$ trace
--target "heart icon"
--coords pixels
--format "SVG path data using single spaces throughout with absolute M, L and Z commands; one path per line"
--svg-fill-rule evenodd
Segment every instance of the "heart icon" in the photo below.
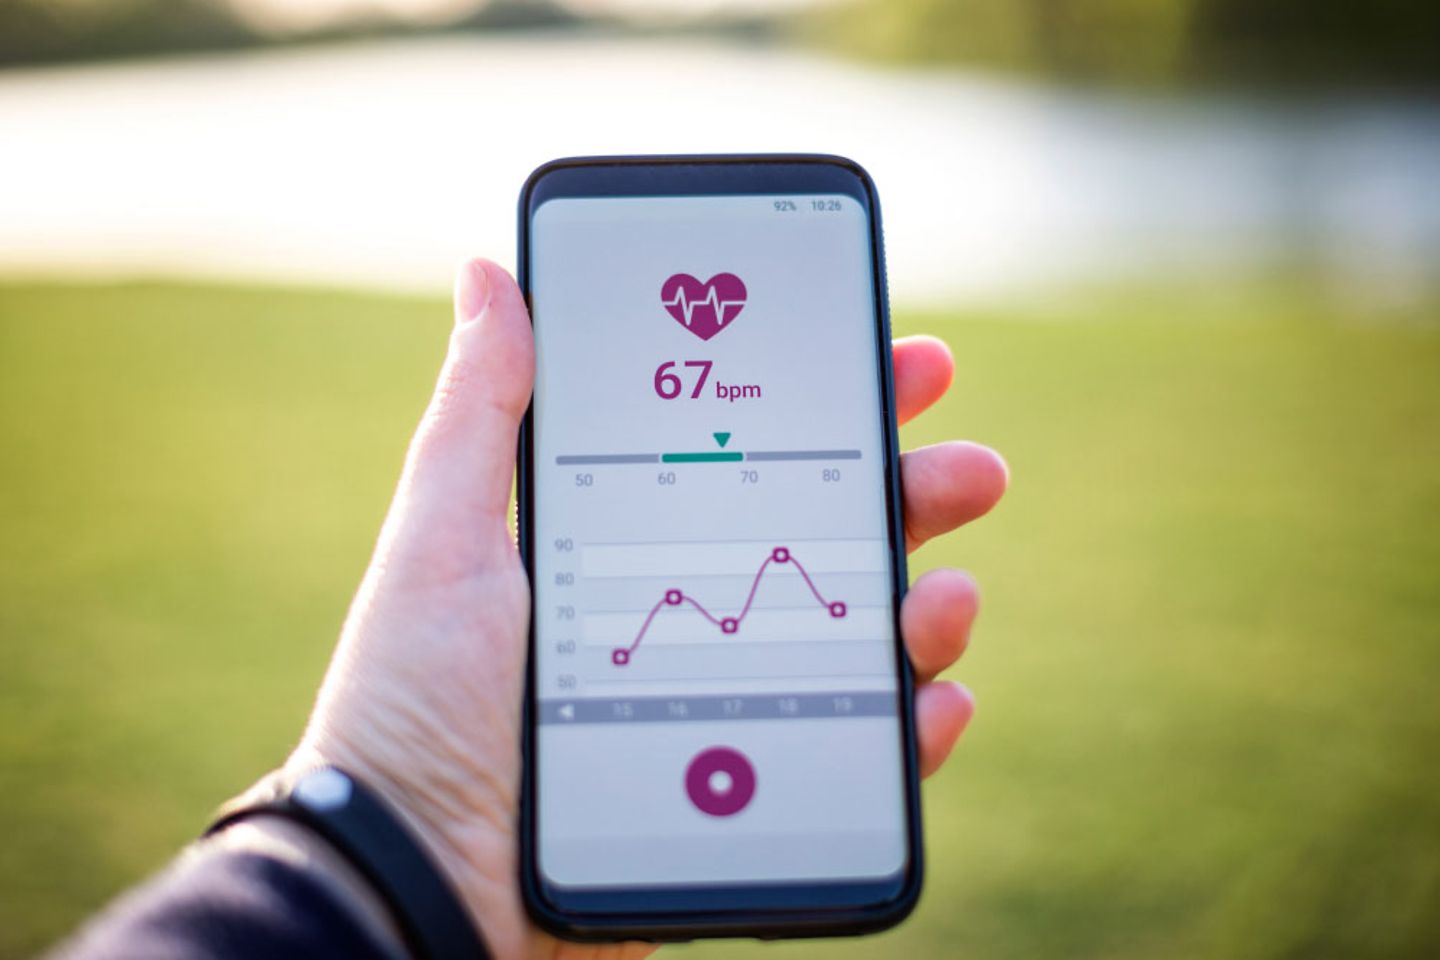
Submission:
M 668 278 L 661 287 L 661 301 L 672 317 L 694 335 L 707 341 L 732 324 L 746 303 L 747 293 L 744 283 L 733 273 L 719 273 L 703 283 L 689 274 L 679 273 Z

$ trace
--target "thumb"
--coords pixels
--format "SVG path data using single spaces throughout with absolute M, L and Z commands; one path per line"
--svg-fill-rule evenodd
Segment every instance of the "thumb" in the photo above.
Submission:
M 420 562 L 426 579 L 466 576 L 495 556 L 496 547 L 512 548 L 505 522 L 513 478 L 519 425 L 529 403 L 534 377 L 533 334 L 524 299 L 514 279 L 502 268 L 489 260 L 475 259 L 460 266 L 454 290 L 455 321 L 446 358 L 432 398 L 409 449 L 401 482 L 382 536 L 382 549 L 389 563 Z

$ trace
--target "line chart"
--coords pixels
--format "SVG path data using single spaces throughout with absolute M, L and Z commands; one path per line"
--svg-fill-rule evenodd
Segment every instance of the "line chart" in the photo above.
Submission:
M 697 300 L 691 300 L 687 297 L 684 285 L 676 286 L 673 299 L 666 301 L 662 300 L 662 305 L 668 308 L 678 308 L 681 312 L 686 328 L 692 326 L 693 313 L 697 307 L 706 306 L 711 307 L 718 328 L 725 326 L 737 315 L 747 302 L 744 298 L 733 300 L 721 300 L 719 291 L 713 285 L 708 288 L 704 297 Z M 727 314 L 733 308 L 734 312 Z
M 712 624 L 720 628 L 723 634 L 730 635 L 737 633 L 741 624 L 752 608 L 760 583 L 771 564 L 792 564 L 800 575 L 818 603 L 827 610 L 832 618 L 838 619 L 847 616 L 847 605 L 840 601 L 829 601 L 822 595 L 801 563 L 783 546 L 775 546 L 754 575 L 746 600 L 738 613 L 731 617 L 717 617 L 698 601 L 676 588 L 667 589 L 661 599 L 651 608 L 634 639 L 629 645 L 612 648 L 611 661 L 617 668 L 627 665 L 642 642 L 655 618 L 662 608 L 688 604 Z

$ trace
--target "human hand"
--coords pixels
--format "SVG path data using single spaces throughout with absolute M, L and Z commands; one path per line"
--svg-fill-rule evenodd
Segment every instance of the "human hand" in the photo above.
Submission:
M 551 938 L 530 924 L 519 898 L 517 854 L 521 724 L 530 596 L 528 582 L 507 523 L 518 428 L 529 401 L 535 367 L 532 334 L 524 300 L 513 278 L 492 262 L 474 261 L 461 268 L 455 288 L 456 323 L 435 393 L 412 442 L 398 488 L 369 567 L 353 603 L 304 737 L 286 765 L 297 771 L 328 763 L 347 769 L 381 792 L 405 817 L 449 875 L 496 957 L 590 955 L 639 958 L 655 948 L 644 943 L 581 947 Z M 915 703 L 921 772 L 928 777 L 943 763 L 974 711 L 972 695 L 959 684 L 933 679 L 963 653 L 977 609 L 977 588 L 967 574 L 939 568 L 916 579 L 901 606 L 901 632 L 918 680 Z M 949 442 L 911 451 L 901 461 L 908 550 L 985 514 L 1001 497 L 1009 475 L 999 455 L 976 444 Z M 942 397 L 954 372 L 950 353 L 939 340 L 917 337 L 895 341 L 896 412 L 903 424 Z

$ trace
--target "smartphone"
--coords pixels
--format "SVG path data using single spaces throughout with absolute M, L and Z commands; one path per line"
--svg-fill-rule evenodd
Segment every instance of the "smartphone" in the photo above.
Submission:
M 921 886 L 921 832 L 910 669 L 900 640 L 898 612 L 906 578 L 886 287 L 878 200 L 870 176 L 850 160 L 817 154 L 574 158 L 544 164 L 525 183 L 520 200 L 519 277 L 532 311 L 537 381 L 519 445 L 518 538 L 533 589 L 521 814 L 521 888 L 533 919 L 562 938 L 586 940 L 837 935 L 873 931 L 896 923 L 912 909 Z

